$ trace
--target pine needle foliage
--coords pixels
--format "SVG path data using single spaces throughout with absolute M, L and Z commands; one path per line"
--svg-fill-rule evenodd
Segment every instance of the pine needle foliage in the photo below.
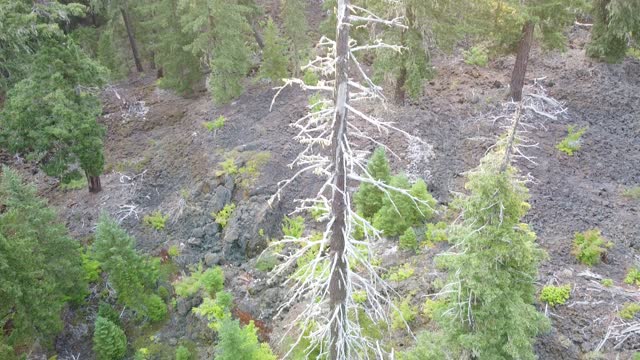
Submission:
M 147 258 L 138 254 L 134 248 L 135 240 L 130 236 L 112 219 L 103 214 L 99 220 L 96 231 L 96 235 L 92 250 L 95 257 L 101 264 L 102 268 L 108 275 L 108 279 L 116 292 L 119 302 L 144 316 L 149 316 L 154 320 L 160 316 L 162 310 L 158 309 L 159 305 L 157 299 L 149 299 L 153 294 L 158 278 L 157 264 Z
M 370 219 L 379 211 L 382 206 L 384 196 L 384 193 L 374 185 L 367 183 L 363 183 L 354 195 L 354 201 L 357 211 L 362 214 L 365 218 Z M 367 165 L 367 170 L 373 179 L 382 181 L 386 183 L 390 180 L 391 175 L 391 171 L 384 148 L 378 148 L 373 153 Z
M 26 185 L 17 173 L 7 167 L 2 167 L 0 177 L 0 203 L 4 209 L 0 213 L 0 315 L 0 329 L 10 321 L 14 329 L 0 334 L 0 345 L 6 340 L 9 344 L 29 340 L 33 342 L 39 340 L 46 344 L 62 327 L 60 312 L 69 300 L 81 301 L 87 288 L 83 276 L 81 254 L 77 243 L 69 237 L 66 228 L 58 222 L 56 213 L 36 194 L 36 189 L 30 185 Z
M 267 344 L 259 342 L 257 336 L 257 330 L 252 321 L 247 326 L 241 327 L 238 321 L 228 316 L 223 319 L 218 333 L 219 341 L 215 348 L 216 356 L 216 360 L 275 360 L 277 359 Z
M 300 73 L 300 68 L 304 59 L 307 55 L 310 42 L 308 34 L 308 23 L 305 11 L 306 4 L 306 0 L 282 0 L 282 13 L 284 33 L 289 43 L 289 56 L 293 70 L 292 72 L 295 77 L 298 77 Z
M 442 257 L 451 274 L 446 289 L 451 290 L 446 299 L 446 306 L 435 316 L 444 333 L 446 341 L 452 348 L 479 358 L 496 359 L 535 359 L 533 348 L 536 335 L 549 328 L 548 319 L 538 312 L 533 304 L 535 300 L 535 281 L 539 264 L 546 254 L 535 244 L 536 234 L 520 221 L 530 207 L 527 203 L 528 191 L 513 167 L 502 168 L 504 150 L 497 150 L 488 154 L 481 162 L 480 166 L 468 174 L 466 186 L 469 194 L 456 200 L 456 206 L 463 212 L 464 220 L 451 239 L 457 253 Z
M 18 83 L 9 91 L 4 109 L 0 114 L 0 143 L 11 151 L 26 154 L 28 159 L 38 163 L 48 175 L 60 177 L 65 182 L 73 176 L 75 163 L 79 165 L 87 176 L 98 176 L 102 173 L 104 165 L 103 146 L 104 129 L 96 121 L 103 110 L 97 94 L 104 83 L 104 69 L 93 61 L 70 39 L 58 39 L 42 47 L 36 55 L 28 77 Z
M 594 23 L 591 41 L 587 48 L 587 54 L 592 57 L 611 63 L 620 62 L 626 55 L 630 38 L 640 42 L 640 1 L 636 0 L 593 0 L 592 8 L 593 10 Z
M 93 339 L 93 349 L 98 360 L 119 360 L 124 359 L 126 352 L 127 340 L 124 331 L 111 321 L 103 317 L 98 316 L 95 322 L 95 327 Z
M 264 78 L 276 83 L 281 83 L 283 79 L 288 76 L 288 63 L 286 43 L 284 41 L 281 37 L 277 26 L 274 22 L 272 18 L 269 18 L 266 24 L 264 35 L 264 42 L 263 59 L 260 71 L 260 77 Z

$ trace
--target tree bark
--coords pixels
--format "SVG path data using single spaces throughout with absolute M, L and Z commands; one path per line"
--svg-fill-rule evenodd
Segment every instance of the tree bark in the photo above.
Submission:
M 522 101 L 522 92 L 524 84 L 526 72 L 528 64 L 530 51 L 532 46 L 535 26 L 535 23 L 531 21 L 527 21 L 524 25 L 522 31 L 522 37 L 519 43 L 516 59 L 511 79 L 510 88 L 510 97 L 515 101 Z
M 144 70 L 141 62 L 140 57 L 137 46 L 128 12 L 125 7 L 121 7 L 120 9 L 127 33 L 134 59 L 135 64 L 138 72 L 143 72 Z
M 335 216 L 330 239 L 330 253 L 333 264 L 333 270 L 330 276 L 329 288 L 331 327 L 329 343 L 330 360 L 343 360 L 349 357 L 344 336 L 347 317 L 346 310 L 347 293 L 346 288 L 347 265 L 344 256 L 345 249 L 346 221 L 347 211 L 345 197 L 347 193 L 346 184 L 346 168 L 344 151 L 347 139 L 347 126 L 348 111 L 347 107 L 349 95 L 348 82 L 349 60 L 350 53 L 349 40 L 350 36 L 348 7 L 350 0 L 338 0 L 337 11 L 335 83 L 335 121 L 333 127 L 332 146 L 334 171 L 333 178 L 332 211 Z
M 255 20 L 251 19 L 251 26 L 254 37 L 260 49 L 264 49 L 264 41 L 262 36 L 259 31 L 258 27 Z
M 97 193 L 102 191 L 101 181 L 99 176 L 95 176 L 87 175 L 88 184 L 90 193 Z

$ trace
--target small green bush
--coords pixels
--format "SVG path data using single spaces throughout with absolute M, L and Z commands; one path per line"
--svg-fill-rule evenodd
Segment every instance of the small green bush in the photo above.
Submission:
M 418 247 L 417 237 L 415 231 L 410 226 L 404 233 L 404 234 L 399 237 L 399 247 L 404 250 L 411 250 L 415 251 Z
M 627 302 L 620 311 L 619 314 L 622 319 L 629 320 L 634 318 L 639 311 L 640 313 L 640 304 L 633 302 Z
M 625 283 L 632 285 L 640 286 L 640 271 L 639 269 L 634 267 L 629 270 L 624 280 Z
M 82 266 L 84 273 L 84 279 L 89 283 L 95 282 L 99 280 L 101 272 L 101 266 L 100 262 L 92 257 L 88 250 L 86 250 L 81 254 L 82 260 Z
M 435 243 L 448 241 L 447 228 L 447 224 L 444 222 L 439 222 L 435 224 L 431 223 L 426 224 L 425 239 L 425 245 L 431 247 L 435 245 Z
M 98 360 L 120 360 L 124 358 L 126 353 L 127 340 L 124 331 L 119 327 L 108 319 L 98 316 L 95 323 L 95 327 L 93 339 L 93 349 Z
M 176 350 L 175 360 L 193 360 L 192 355 L 190 351 L 186 346 L 180 345 Z
M 103 302 L 102 301 L 99 305 L 98 310 L 98 316 L 107 319 L 118 326 L 121 326 L 121 322 L 119 313 L 115 311 L 111 305 L 107 303 Z
M 446 301 L 443 299 L 438 300 L 434 300 L 427 298 L 427 299 L 423 305 L 422 312 L 426 318 L 431 319 L 433 319 L 434 315 L 438 309 L 443 307 L 446 306 Z
M 149 318 L 152 322 L 156 322 L 165 319 L 167 312 L 167 307 L 163 299 L 158 295 L 154 294 L 150 294 L 145 300 L 146 313 Z
M 482 67 L 486 67 L 488 63 L 489 59 L 488 55 L 488 51 L 485 47 L 481 46 L 475 46 L 466 51 L 463 52 L 464 62 L 469 65 L 474 65 Z
M 630 199 L 636 200 L 640 200 L 640 186 L 636 186 L 634 187 L 628 188 L 623 191 L 623 196 Z
M 561 305 L 566 303 L 570 296 L 571 286 L 567 284 L 568 285 L 558 286 L 549 285 L 544 287 L 540 295 L 540 300 L 547 303 L 552 306 Z
M 576 129 L 575 125 L 568 125 L 568 133 L 567 137 L 560 142 L 556 147 L 559 150 L 570 156 L 573 156 L 574 152 L 581 150 L 581 138 L 583 134 L 587 131 L 587 127 L 577 130 Z
M 134 360 L 149 360 L 150 356 L 150 352 L 148 348 L 139 348 L 134 355 Z
M 264 272 L 268 272 L 277 266 L 279 262 L 277 256 L 271 251 L 268 250 L 262 254 L 257 260 L 255 266 L 257 270 Z
M 311 86 L 315 86 L 317 85 L 319 81 L 319 77 L 316 73 L 311 70 L 307 69 L 309 70 L 306 70 L 303 76 L 303 82 L 307 85 Z
M 363 290 L 359 290 L 352 293 L 352 298 L 354 302 L 358 304 L 362 304 L 365 303 L 368 298 L 367 293 Z
M 612 243 L 606 241 L 601 235 L 600 229 L 592 229 L 581 233 L 576 233 L 574 238 L 572 254 L 582 263 L 586 265 L 591 266 L 598 264 L 602 257 L 606 255 L 607 249 L 611 247 Z
M 169 215 L 163 215 L 161 211 L 156 211 L 149 215 L 145 215 L 143 219 L 144 224 L 156 230 L 162 230 L 166 227 L 165 226 L 167 219 L 168 221 Z
M 399 282 L 407 279 L 414 275 L 415 268 L 408 263 L 406 263 L 403 265 L 398 267 L 391 270 L 387 278 L 391 281 Z
M 604 287 L 609 287 L 613 286 L 614 283 L 612 279 L 603 279 L 602 278 L 601 283 Z
M 232 203 L 225 205 L 224 208 L 217 213 L 212 213 L 212 216 L 219 225 L 223 228 L 225 228 L 234 211 L 235 211 L 236 205 Z
M 205 271 L 204 272 L 202 264 L 199 264 L 197 268 L 192 271 L 191 275 L 184 278 L 174 284 L 175 291 L 178 296 L 185 298 L 191 297 L 203 289 L 210 294 L 214 294 L 224 288 L 224 273 L 220 267 L 216 267 L 210 268 Z
M 417 309 L 411 305 L 411 298 L 406 298 L 396 307 L 398 308 L 393 310 L 391 321 L 392 319 L 392 328 L 397 330 L 405 328 L 407 323 L 408 325 L 415 320 L 418 314 Z
M 285 237 L 299 238 L 303 235 L 305 227 L 304 218 L 300 216 L 294 218 L 290 218 L 287 216 L 285 216 L 282 223 L 282 230 Z
M 61 190 L 66 191 L 80 190 L 85 188 L 87 186 L 87 182 L 86 180 L 82 178 L 77 178 L 79 179 L 72 179 L 65 183 L 66 182 L 61 182 L 59 186 Z
M 226 121 L 225 117 L 221 115 L 216 119 L 217 120 L 204 122 L 203 125 L 209 132 L 213 132 L 224 127 Z
M 170 297 L 171 296 L 169 290 L 164 286 L 159 286 L 158 289 L 158 296 L 159 296 L 166 302 Z

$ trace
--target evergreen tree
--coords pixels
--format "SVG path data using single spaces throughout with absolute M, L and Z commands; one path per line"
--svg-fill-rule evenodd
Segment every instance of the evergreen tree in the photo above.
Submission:
M 618 62 L 622 60 L 626 54 L 630 37 L 640 42 L 640 1 L 636 0 L 593 0 L 593 4 L 594 26 L 592 30 L 592 38 L 590 43 L 587 48 L 587 54 L 592 57 L 600 59 L 609 62 Z
M 154 62 L 158 68 L 160 87 L 171 89 L 183 94 L 189 94 L 193 92 L 195 87 L 201 80 L 203 76 L 199 57 L 185 48 L 193 42 L 192 34 L 183 33 L 179 15 L 179 0 L 151 0 L 139 3 L 135 10 L 139 14 L 142 39 L 145 40 L 146 46 L 153 55 Z
M 108 319 L 99 316 L 96 318 L 93 339 L 93 349 L 98 360 L 119 360 L 124 359 L 126 352 L 127 340 L 124 331 Z
M 98 222 L 93 250 L 94 255 L 108 275 L 109 280 L 117 294 L 119 302 L 144 315 L 150 316 L 152 320 L 158 320 L 164 317 L 166 310 L 166 305 L 160 304 L 159 299 L 151 293 L 151 289 L 155 288 L 158 276 L 156 266 L 146 258 L 137 254 L 134 248 L 135 240 L 130 236 L 113 220 L 103 214 Z
M 289 50 L 292 63 L 294 77 L 298 77 L 300 73 L 300 69 L 309 47 L 308 26 L 305 10 L 306 4 L 306 0 L 282 0 L 282 15 L 285 34 L 289 42 Z
M 36 189 L 32 186 L 24 184 L 18 174 L 7 167 L 2 167 L 0 178 L 0 327 L 5 329 L 4 335 L 0 335 L 0 346 L 6 340 L 9 345 L 28 340 L 48 342 L 62 327 L 60 316 L 61 311 L 68 299 L 81 300 L 86 290 L 86 284 L 83 279 L 80 251 L 76 242 L 68 236 L 66 228 L 58 222 L 56 213 L 41 199 L 36 195 Z
M 251 9 L 239 4 L 238 0 L 179 0 L 179 8 L 181 12 L 181 22 L 184 32 L 194 40 L 185 47 L 195 55 L 203 58 L 211 71 L 208 80 L 208 87 L 212 94 L 214 102 L 221 104 L 227 103 L 241 94 L 243 90 L 242 82 L 250 67 L 250 51 L 247 45 L 246 34 L 250 32 L 250 27 L 245 16 Z
M 368 219 L 372 219 L 376 212 L 378 212 L 382 206 L 385 195 L 380 189 L 373 185 L 368 183 L 362 183 L 359 189 L 354 195 L 354 202 L 357 212 Z M 391 176 L 391 172 L 384 148 L 378 148 L 373 153 L 367 165 L 367 171 L 373 179 L 382 181 L 388 183 Z
M 0 143 L 11 151 L 27 154 L 27 158 L 38 163 L 48 175 L 61 177 L 65 181 L 79 174 L 72 167 L 77 163 L 85 173 L 91 192 L 101 192 L 100 177 L 104 167 L 103 146 L 102 139 L 105 131 L 96 121 L 102 110 L 98 95 L 99 87 L 104 84 L 103 69 L 93 61 L 69 38 L 53 39 L 36 54 L 29 77 L 21 81 L 12 88 L 0 117 L 2 125 L 0 129 Z
M 270 17 L 265 28 L 264 39 L 263 61 L 260 70 L 260 77 L 276 82 L 281 82 L 281 79 L 287 78 L 287 61 L 286 46 L 279 34 L 278 28 Z
M 241 327 L 238 321 L 226 316 L 222 321 L 218 334 L 219 338 L 219 342 L 216 346 L 216 360 L 276 360 L 268 344 L 259 342 L 257 336 L 257 331 L 252 321 L 248 326 Z
M 528 190 L 518 178 L 516 169 L 505 165 L 505 152 L 503 148 L 488 154 L 481 162 L 480 166 L 469 174 L 466 185 L 469 195 L 456 200 L 456 204 L 462 212 L 464 221 L 451 240 L 458 253 L 442 258 L 449 269 L 450 278 L 447 287 L 451 289 L 444 306 L 439 309 L 436 318 L 444 333 L 446 341 L 445 350 L 459 349 L 464 353 L 483 359 L 535 359 L 533 348 L 536 335 L 549 327 L 549 321 L 533 307 L 535 296 L 535 283 L 538 266 L 545 253 L 535 244 L 536 234 L 521 220 L 528 210 Z

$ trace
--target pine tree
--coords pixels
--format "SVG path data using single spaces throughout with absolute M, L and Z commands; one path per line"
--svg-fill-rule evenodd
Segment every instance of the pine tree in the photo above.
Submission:
M 362 183 L 360 187 L 356 193 L 354 193 L 354 203 L 358 212 L 368 219 L 372 219 L 375 214 L 379 211 L 383 204 L 384 192 L 373 185 L 368 183 Z M 379 148 L 375 150 L 370 159 L 367 166 L 367 170 L 373 179 L 382 181 L 388 183 L 391 176 L 391 172 L 384 148 Z
M 95 321 L 93 341 L 93 349 L 98 360 L 119 360 L 124 359 L 126 352 L 127 340 L 124 331 L 108 319 L 98 316 Z
M 222 321 L 218 334 L 219 341 L 215 348 L 216 354 L 215 358 L 218 360 L 276 360 L 268 344 L 259 342 L 257 336 L 257 330 L 251 321 L 247 326 L 241 327 L 238 321 L 233 319 L 227 315 Z
M 135 10 L 141 20 L 139 24 L 142 38 L 145 42 L 145 46 L 153 55 L 154 62 L 158 68 L 159 79 L 158 86 L 165 88 L 172 89 L 182 94 L 189 94 L 193 92 L 197 84 L 201 82 L 203 74 L 199 57 L 185 48 L 193 42 L 192 34 L 183 33 L 179 15 L 179 0 L 152 0 L 148 1 L 140 1 Z
M 479 167 L 469 173 L 466 185 L 469 195 L 455 201 L 462 213 L 464 221 L 451 240 L 457 250 L 456 254 L 444 256 L 443 261 L 449 269 L 450 279 L 445 291 L 450 291 L 445 305 L 438 312 L 436 318 L 445 335 L 446 342 L 444 350 L 458 349 L 477 358 L 498 359 L 535 359 L 533 348 L 536 335 L 549 327 L 548 320 L 534 308 L 536 271 L 545 253 L 535 244 L 536 235 L 521 219 L 529 209 L 527 188 L 518 178 L 516 169 L 505 165 L 505 145 L 485 156 Z
M 74 176 L 78 176 L 73 169 L 73 164 L 78 164 L 85 173 L 91 193 L 101 191 L 100 178 L 104 165 L 102 137 L 105 131 L 96 121 L 102 110 L 98 95 L 99 87 L 104 84 L 103 69 L 90 59 L 69 39 L 53 39 L 36 54 L 29 77 L 16 84 L 8 94 L 5 106 L 0 116 L 4 125 L 0 129 L 0 142 L 11 151 L 27 154 L 27 158 L 38 163 L 48 175 L 61 177 L 64 181 Z
M 86 283 L 83 279 L 80 252 L 77 243 L 68 236 L 66 228 L 58 222 L 56 213 L 41 199 L 36 195 L 36 189 L 30 185 L 25 185 L 17 173 L 6 166 L 0 169 L 0 267 L 0 327 L 5 329 L 4 335 L 0 335 L 0 345 L 5 335 L 9 344 L 28 340 L 34 342 L 39 340 L 46 343 L 63 327 L 60 317 L 61 311 L 68 300 L 81 300 L 86 290 Z M 9 322 L 12 326 L 5 327 Z
M 134 248 L 135 240 L 130 236 L 113 220 L 103 214 L 99 220 L 96 231 L 95 241 L 92 249 L 96 260 L 100 261 L 102 269 L 108 274 L 109 281 L 116 292 L 119 302 L 144 315 L 150 316 L 154 321 L 163 317 L 167 306 L 159 303 L 160 298 L 155 298 L 151 291 L 155 286 L 158 276 L 156 267 L 147 259 L 136 252 Z
M 593 4 L 594 26 L 592 30 L 592 38 L 590 43 L 587 48 L 587 54 L 592 57 L 600 59 L 612 63 L 621 61 L 626 54 L 629 42 L 628 38 L 632 37 L 636 41 L 640 41 L 640 1 L 636 0 L 593 0 Z
M 279 34 L 278 28 L 270 17 L 265 28 L 264 39 L 263 61 L 260 70 L 260 75 L 262 78 L 269 79 L 274 82 L 279 82 L 288 76 L 287 65 L 288 61 L 286 51 L 286 46 Z
M 282 0 L 282 15 L 285 34 L 289 42 L 289 49 L 293 70 L 293 76 L 298 77 L 300 73 L 300 68 L 308 50 L 309 44 L 309 38 L 307 34 L 308 30 L 308 24 L 305 10 L 306 4 L 306 0 Z M 333 32 L 336 31 L 334 26 Z
M 186 46 L 193 54 L 202 58 L 209 67 L 211 72 L 208 79 L 208 86 L 214 101 L 219 104 L 227 103 L 241 94 L 243 90 L 242 81 L 245 77 L 250 67 L 250 51 L 247 46 L 246 35 L 251 31 L 245 15 L 251 10 L 239 4 L 237 0 L 179 0 L 179 8 L 181 12 L 181 23 L 183 27 L 183 31 L 193 39 L 192 43 Z

